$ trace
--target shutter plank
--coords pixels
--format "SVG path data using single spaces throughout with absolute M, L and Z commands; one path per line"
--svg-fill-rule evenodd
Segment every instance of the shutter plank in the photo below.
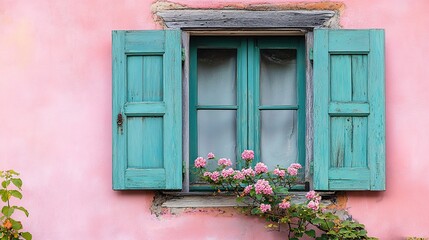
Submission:
M 371 170 L 371 189 L 376 190 L 385 190 L 385 111 L 385 107 L 384 103 L 385 95 L 385 87 L 384 83 L 385 75 L 384 71 L 385 67 L 384 58 L 384 31 L 376 30 L 370 30 L 371 36 L 370 45 L 371 43 L 371 53 L 368 59 L 368 66 L 371 66 L 368 70 L 368 76 L 370 80 L 368 83 L 368 88 L 370 90 L 368 97 L 371 104 L 372 111 L 368 119 L 368 152 L 372 154 L 368 155 L 369 166 Z

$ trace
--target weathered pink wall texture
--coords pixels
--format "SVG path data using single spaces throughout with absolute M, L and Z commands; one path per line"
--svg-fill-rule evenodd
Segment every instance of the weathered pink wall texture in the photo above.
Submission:
M 152 1 L 144 0 L 109 1 L 103 0 L 0 0 L 0 169 L 12 168 L 22 173 L 24 184 L 24 198 L 22 202 L 31 212 L 30 218 L 24 221 L 26 229 L 34 234 L 34 239 L 112 239 L 116 240 L 155 239 L 283 239 L 279 233 L 266 231 L 263 221 L 254 218 L 244 217 L 232 211 L 205 210 L 158 217 L 150 213 L 153 192 L 113 192 L 111 185 L 111 29 L 159 29 L 151 14 Z M 429 236 L 429 187 L 427 151 L 429 147 L 428 75 L 429 33 L 428 1 L 424 0 L 345 0 L 341 23 L 344 28 L 382 28 L 386 29 L 387 163 L 387 191 L 376 193 L 363 192 L 349 193 L 347 206 L 353 217 L 365 224 L 371 235 L 384 239 L 400 239 L 406 236 Z M 240 4 L 242 0 L 203 1 L 199 0 L 178 0 L 179 3 L 195 7 L 219 7 L 230 4 Z M 245 0 L 246 4 L 266 3 L 256 0 Z M 276 0 L 267 3 L 281 3 Z

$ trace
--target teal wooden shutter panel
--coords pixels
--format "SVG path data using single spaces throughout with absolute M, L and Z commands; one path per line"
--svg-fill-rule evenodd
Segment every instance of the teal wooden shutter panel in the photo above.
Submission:
M 128 189 L 182 189 L 182 167 L 181 122 L 182 118 L 181 111 L 182 106 L 181 89 L 181 38 L 180 31 L 113 31 L 112 47 L 113 61 L 113 127 L 113 189 L 117 190 Z
M 385 190 L 385 109 L 384 72 L 384 30 L 338 30 L 316 29 L 314 34 L 314 188 L 318 190 Z

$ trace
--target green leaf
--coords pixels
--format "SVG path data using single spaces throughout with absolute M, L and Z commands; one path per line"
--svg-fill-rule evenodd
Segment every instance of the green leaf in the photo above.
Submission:
M 22 225 L 21 222 L 17 221 L 11 219 L 12 227 L 14 230 L 18 230 L 22 229 Z
M 2 182 L 2 186 L 3 188 L 7 188 L 9 186 L 10 182 L 10 180 L 6 180 Z
M 14 208 L 6 206 L 5 205 L 2 209 L 2 213 L 8 218 L 14 213 Z
M 9 192 L 7 191 L 3 191 L 1 194 L 1 199 L 3 202 L 7 202 L 10 198 Z
M 12 175 L 19 175 L 19 173 L 18 173 L 13 170 L 8 170 L 7 172 L 11 174 Z
M 21 179 L 13 178 L 11 180 L 14 185 L 18 188 L 21 189 L 22 185 L 22 181 Z
M 12 196 L 13 196 L 19 199 L 22 199 L 22 195 L 19 191 L 15 190 L 11 190 L 9 191 L 11 195 Z
M 258 214 L 259 213 L 259 209 L 258 208 L 254 208 L 251 210 L 251 214 L 254 215 Z
M 32 240 L 32 235 L 28 232 L 22 232 L 21 235 L 25 240 Z
M 305 230 L 305 234 L 311 237 L 315 238 L 316 237 L 316 233 L 315 230 L 311 229 L 306 231 Z
M 29 216 L 29 212 L 23 207 L 15 206 L 13 206 L 13 208 L 21 211 L 28 217 Z
M 276 188 L 275 192 L 281 194 L 286 194 L 290 191 L 287 190 L 289 189 L 284 187 L 279 187 L 277 188 Z

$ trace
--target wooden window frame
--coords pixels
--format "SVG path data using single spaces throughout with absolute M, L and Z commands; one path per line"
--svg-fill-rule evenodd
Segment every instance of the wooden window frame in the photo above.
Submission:
M 228 156 L 236 159 L 240 159 L 240 151 L 247 149 L 253 149 L 255 152 L 255 159 L 253 165 L 260 161 L 260 111 L 280 110 L 297 112 L 297 127 L 298 131 L 297 140 L 297 151 L 299 163 L 305 166 L 305 72 L 305 49 L 304 38 L 295 36 L 283 37 L 268 37 L 256 36 L 247 37 L 196 37 L 191 41 L 190 52 L 190 96 L 188 101 L 190 102 L 189 119 L 189 132 L 190 136 L 189 140 L 190 154 L 189 162 L 191 170 L 189 171 L 191 183 L 193 175 L 192 160 L 196 158 L 198 154 L 197 119 L 197 110 L 237 110 L 237 128 L 236 137 L 237 151 L 236 156 Z M 237 49 L 237 103 L 234 105 L 220 105 L 200 106 L 197 101 L 198 89 L 196 72 L 197 64 L 197 49 L 215 49 L 217 48 L 222 49 Z M 297 82 L 296 91 L 297 95 L 296 104 L 288 105 L 264 106 L 260 106 L 259 99 L 259 49 L 294 49 L 297 53 Z M 212 190 L 205 185 L 191 184 L 192 190 Z M 305 185 L 300 185 L 296 190 L 305 190 Z M 237 167 L 242 168 L 239 161 Z M 251 94 L 254 98 L 248 98 Z
M 203 9 L 189 10 L 184 10 L 166 10 L 155 13 L 166 29 L 180 29 L 182 32 L 182 38 L 183 68 L 182 72 L 183 126 L 182 125 L 183 133 L 182 139 L 183 145 L 183 167 L 184 175 L 182 191 L 178 194 L 187 195 L 195 195 L 189 191 L 189 161 L 190 157 L 189 146 L 189 125 L 190 121 L 189 116 L 189 96 L 190 40 L 191 36 L 305 36 L 305 58 L 306 64 L 305 89 L 305 132 L 305 181 L 309 183 L 311 189 L 313 180 L 312 173 L 313 151 L 313 89 L 312 76 L 313 72 L 312 63 L 313 35 L 313 30 L 320 27 L 331 28 L 338 28 L 338 12 L 333 10 L 307 10 L 257 11 L 235 10 L 201 10 Z

